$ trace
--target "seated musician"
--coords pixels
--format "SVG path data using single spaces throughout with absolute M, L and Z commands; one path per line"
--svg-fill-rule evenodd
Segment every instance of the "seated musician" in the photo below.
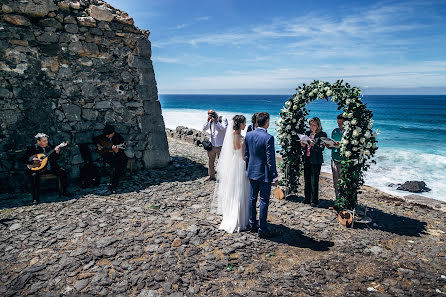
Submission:
M 103 134 L 93 138 L 93 142 L 97 145 L 97 147 L 105 162 L 106 162 L 111 166 L 113 171 L 109 187 L 110 193 L 116 193 L 120 178 L 124 176 L 127 164 L 127 157 L 124 152 L 124 149 L 118 147 L 124 145 L 125 145 L 125 140 L 119 133 L 115 132 L 115 128 L 111 125 L 107 124 L 103 130 Z
M 47 165 L 43 169 L 38 171 L 34 171 L 28 170 L 27 173 L 30 183 L 33 202 L 35 204 L 39 203 L 39 189 L 40 177 L 41 175 L 50 173 L 55 175 L 59 177 L 61 181 L 63 189 L 63 195 L 70 197 L 71 195 L 67 190 L 68 180 L 66 171 L 57 164 L 57 160 L 60 156 L 60 152 L 59 148 L 48 144 L 48 138 L 49 136 L 43 133 L 39 133 L 35 135 L 36 143 L 33 145 L 28 147 L 25 154 L 24 161 L 28 164 L 34 164 L 39 165 L 42 161 L 34 156 L 37 154 L 44 154 L 49 153 L 53 148 L 56 153 L 49 155 Z

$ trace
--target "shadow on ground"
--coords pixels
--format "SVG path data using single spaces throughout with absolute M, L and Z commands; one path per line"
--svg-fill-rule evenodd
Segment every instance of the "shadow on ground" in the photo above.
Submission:
M 271 238 L 269 240 L 280 243 L 283 243 L 292 246 L 302 248 L 307 248 L 316 251 L 329 251 L 330 247 L 334 246 L 334 243 L 330 241 L 325 241 L 323 240 L 319 241 L 305 235 L 304 235 L 302 231 L 293 229 L 290 228 L 281 224 L 279 225 L 270 223 L 269 226 L 273 232 L 281 234 L 279 236 Z
M 143 170 L 130 177 L 128 173 L 120 182 L 117 194 L 122 194 L 134 192 L 138 192 L 152 186 L 167 182 L 182 182 L 193 181 L 207 176 L 207 168 L 202 164 L 183 157 L 172 157 L 171 161 L 167 167 L 159 169 Z M 53 191 L 42 191 L 40 197 L 40 203 L 50 203 L 66 201 L 73 199 L 80 199 L 85 195 L 92 194 L 102 196 L 109 196 L 110 194 L 107 185 L 109 182 L 109 174 L 102 177 L 100 186 L 89 188 L 81 188 L 77 183 L 71 183 L 68 190 L 72 193 L 72 197 L 63 196 L 59 198 L 58 193 Z M 25 192 L 23 193 L 2 194 L 0 200 L 0 209 L 18 207 L 32 205 L 32 198 L 30 193 Z
M 390 214 L 376 208 L 368 207 L 367 215 L 373 220 L 371 224 L 362 224 L 358 223 L 354 224 L 354 228 L 361 229 L 375 229 L 403 236 L 411 236 L 418 237 L 422 234 L 425 234 L 427 223 L 420 220 L 394 214 Z M 334 206 L 334 200 L 319 199 L 319 208 L 327 209 L 331 206 Z M 286 198 L 286 201 L 297 203 L 303 203 L 304 197 L 296 195 L 291 195 Z
M 368 208 L 367 216 L 369 216 L 373 221 L 372 223 L 367 225 L 363 224 L 355 224 L 355 228 L 362 229 L 370 228 L 371 229 L 375 229 L 403 236 L 408 236 L 419 237 L 423 234 L 426 234 L 427 223 L 420 220 L 398 215 L 394 214 L 390 214 L 376 208 Z
M 334 205 L 333 202 L 335 201 L 331 200 L 323 199 L 319 199 L 318 208 L 328 209 L 329 207 Z M 288 195 L 285 200 L 288 201 L 296 203 L 302 203 L 303 205 L 304 198 L 303 196 L 293 195 Z

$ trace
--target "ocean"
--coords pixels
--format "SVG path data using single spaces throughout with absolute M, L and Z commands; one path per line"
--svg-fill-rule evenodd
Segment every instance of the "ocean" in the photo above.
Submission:
M 379 149 L 375 157 L 377 164 L 372 166 L 366 174 L 365 183 L 388 193 L 400 196 L 407 195 L 411 193 L 396 190 L 387 185 L 402 183 L 409 180 L 420 180 L 425 181 L 428 187 L 433 190 L 419 195 L 446 201 L 446 145 L 441 142 L 446 140 L 446 95 L 418 95 L 414 96 L 398 95 L 367 95 L 362 99 L 373 113 L 374 123 L 373 130 L 379 129 L 378 143 Z M 277 132 L 275 122 L 279 117 L 279 113 L 290 95 L 159 95 L 166 127 L 173 129 L 180 125 L 200 130 L 207 118 L 207 109 L 213 109 L 230 120 L 236 114 L 244 114 L 249 124 L 253 113 L 264 111 L 268 112 L 271 117 L 269 133 L 276 136 Z M 332 130 L 337 127 L 336 117 L 340 112 L 337 108 L 337 104 L 330 101 L 317 100 L 306 106 L 310 111 L 309 117 L 318 116 L 321 120 L 324 131 L 330 136 Z M 330 163 L 330 151 L 325 149 L 324 156 L 325 163 L 321 171 L 331 172 Z

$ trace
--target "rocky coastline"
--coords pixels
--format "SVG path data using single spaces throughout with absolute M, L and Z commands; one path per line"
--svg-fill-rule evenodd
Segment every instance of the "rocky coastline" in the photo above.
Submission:
M 95 189 L 77 189 L 75 198 L 59 201 L 56 195 L 48 193 L 37 206 L 28 205 L 30 197 L 23 194 L 2 195 L 0 202 L 0 296 L 287 296 L 442 296 L 446 291 L 446 214 L 443 203 L 427 205 L 413 200 L 392 196 L 365 185 L 358 201 L 367 206 L 374 223 L 367 225 L 358 224 L 352 229 L 346 229 L 336 221 L 334 212 L 329 210 L 334 195 L 330 175 L 321 175 L 320 208 L 312 208 L 302 203 L 301 193 L 283 200 L 272 199 L 269 211 L 269 221 L 272 228 L 282 234 L 268 241 L 248 232 L 227 234 L 217 229 L 221 218 L 208 212 L 215 182 L 205 182 L 207 157 L 205 151 L 195 144 L 200 135 L 180 128 L 178 135 L 189 135 L 189 140 L 176 137 L 177 132 L 167 131 L 171 164 L 166 168 L 141 171 L 126 179 L 120 193 L 107 196 L 105 183 Z

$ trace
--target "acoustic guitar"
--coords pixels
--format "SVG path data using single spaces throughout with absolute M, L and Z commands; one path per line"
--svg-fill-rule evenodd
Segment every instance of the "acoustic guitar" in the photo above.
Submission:
M 126 144 L 124 143 L 116 145 L 115 145 L 111 142 L 107 140 L 99 140 L 98 143 L 102 148 L 100 151 L 98 148 L 98 152 L 101 156 L 102 155 L 106 153 L 110 153 L 113 152 L 112 148 L 124 149 L 126 148 Z
M 49 152 L 45 154 L 44 153 L 40 153 L 32 156 L 31 158 L 38 158 L 41 162 L 39 163 L 27 164 L 28 169 L 35 172 L 41 171 L 46 168 L 46 167 L 48 163 L 48 158 L 50 155 L 54 153 L 57 148 L 61 148 L 67 146 L 69 142 L 67 141 L 65 142 L 63 142 L 57 146 Z

